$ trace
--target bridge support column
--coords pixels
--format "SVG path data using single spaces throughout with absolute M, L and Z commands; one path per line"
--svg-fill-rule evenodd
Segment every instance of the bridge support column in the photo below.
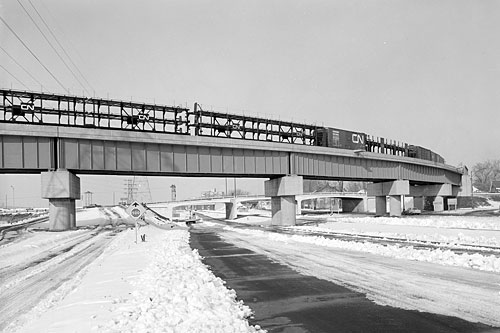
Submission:
M 295 225 L 296 221 L 296 216 L 297 210 L 296 206 L 295 195 L 303 194 L 303 178 L 300 176 L 287 176 L 266 181 L 265 182 L 265 195 L 271 197 L 272 225 Z
M 387 212 L 387 205 L 386 196 L 376 196 L 375 198 L 375 202 L 376 216 L 384 216 Z
M 302 215 L 302 201 L 304 200 L 301 200 L 297 199 L 296 202 L 296 215 Z
M 401 195 L 393 195 L 395 196 L 390 196 L 390 216 L 400 216 L 402 215 L 401 202 Z
M 272 224 L 273 225 L 296 225 L 296 208 L 295 195 L 290 196 L 277 196 L 271 198 Z
M 423 197 L 436 197 L 433 203 L 434 211 L 440 211 L 444 210 L 444 204 L 443 197 L 448 197 L 454 195 L 453 186 L 450 184 L 436 184 L 432 185 L 410 186 L 410 196 L 414 196 L 414 206 L 419 209 L 423 210 L 424 206 Z M 422 198 L 421 207 L 415 206 L 416 197 Z
M 394 181 L 379 183 L 369 184 L 367 192 L 368 196 L 376 196 L 376 216 L 385 215 L 386 211 L 386 196 L 390 196 L 390 216 L 401 216 L 401 196 L 410 194 L 410 185 L 408 180 L 398 180 Z
M 231 199 L 231 201 L 229 202 L 225 202 L 226 214 L 226 219 L 230 219 L 230 220 L 238 218 L 237 217 L 237 202 L 235 199 Z
M 75 200 L 80 198 L 80 178 L 66 170 L 58 169 L 57 171 L 41 172 L 41 182 L 42 198 L 49 199 L 49 230 L 56 231 L 62 231 L 76 228 L 76 205 Z

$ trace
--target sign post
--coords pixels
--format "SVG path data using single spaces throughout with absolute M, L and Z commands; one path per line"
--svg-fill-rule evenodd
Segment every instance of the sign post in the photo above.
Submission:
M 126 210 L 129 215 L 133 218 L 135 219 L 135 241 L 137 244 L 138 224 L 138 219 L 142 217 L 144 214 L 146 210 L 146 208 L 141 204 L 136 201 L 135 201 L 131 204 L 130 204 Z

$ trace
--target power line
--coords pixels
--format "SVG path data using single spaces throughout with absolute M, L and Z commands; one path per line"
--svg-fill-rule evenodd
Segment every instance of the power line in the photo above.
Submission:
M 53 45 L 52 43 L 47 37 L 33 18 L 29 13 L 22 3 L 18 0 L 17 1 L 19 4 L 23 9 L 26 14 L 42 35 L 49 45 L 57 55 L 59 58 L 63 63 L 83 89 L 87 92 L 88 95 L 91 95 L 82 83 L 78 78 L 74 72 L 69 66 L 67 63 Z
M 30 53 L 40 64 L 51 76 L 61 87 L 65 92 L 66 88 L 64 86 L 54 75 L 41 61 L 33 52 L 24 42 L 15 32 L 1 16 L 0 15 L 0 19 L 14 35 Z
M 13 57 L 1 46 L 0 45 L 0 49 L 15 63 L 22 69 L 37 83 L 41 86 L 43 86 L 43 84 L 36 79 L 29 71 L 25 68 Z
M 44 9 L 48 15 L 49 16 L 59 32 L 60 32 L 67 43 L 72 49 L 73 51 L 77 56 L 81 62 L 85 62 L 84 58 L 80 53 L 73 42 L 72 42 L 71 38 L 68 38 L 60 24 L 59 25 L 57 21 L 51 13 L 49 9 L 44 3 L 44 1 L 40 1 L 39 4 L 41 4 Z
M 72 59 L 70 55 L 67 53 L 65 49 L 59 41 L 55 34 L 52 31 L 48 25 L 31 0 L 28 0 L 28 1 L 35 11 L 40 19 L 43 23 L 51 35 L 57 43 L 71 63 L 76 69 L 80 75 L 86 83 L 90 88 L 91 90 L 95 91 L 95 90 L 86 78 Z
M 30 89 L 21 81 L 9 71 L 1 64 L 0 63 L 0 67 L 11 76 L 23 86 L 28 90 Z

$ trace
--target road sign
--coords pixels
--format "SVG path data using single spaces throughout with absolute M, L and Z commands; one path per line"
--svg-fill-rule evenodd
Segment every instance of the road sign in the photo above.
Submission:
M 141 204 L 136 201 L 135 201 L 131 204 L 130 204 L 126 210 L 128 214 L 137 220 L 138 219 L 146 212 L 146 208 Z

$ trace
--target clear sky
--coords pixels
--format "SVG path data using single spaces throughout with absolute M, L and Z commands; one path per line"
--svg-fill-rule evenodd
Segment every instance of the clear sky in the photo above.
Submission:
M 438 0 L 370 0 L 196 1 L 111 0 L 103 1 L 31 0 L 88 82 L 79 77 L 87 92 L 70 73 L 22 9 L 21 2 L 51 40 L 28 0 L 11 0 L 0 3 L 0 15 L 63 85 L 59 85 L 0 21 L 0 45 L 35 77 L 35 81 L 0 50 L 0 63 L 30 90 L 59 93 L 66 89 L 73 93 L 169 104 L 185 104 L 190 108 L 195 101 L 207 107 L 232 112 L 266 116 L 354 130 L 423 146 L 439 153 L 452 165 L 463 163 L 470 166 L 482 160 L 499 158 L 500 86 L 500 0 Z M 27 89 L 0 67 L 0 87 Z M 0 203 L 11 190 L 12 177 L 3 176 Z M 206 181 L 207 187 L 211 188 L 215 181 Z

